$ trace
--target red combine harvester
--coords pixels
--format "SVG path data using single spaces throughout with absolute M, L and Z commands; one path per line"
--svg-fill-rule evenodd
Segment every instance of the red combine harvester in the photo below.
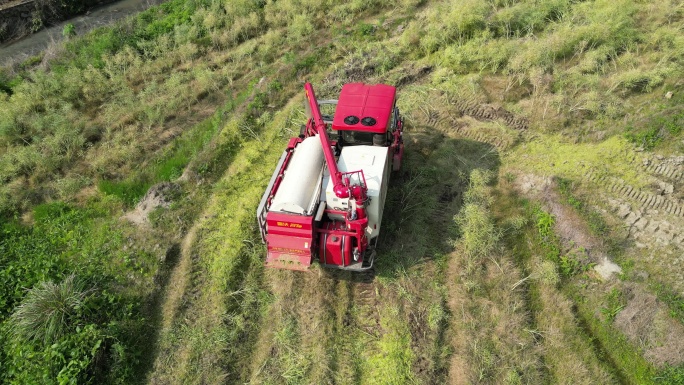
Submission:
M 263 241 L 267 244 L 266 266 L 294 270 L 307 270 L 315 258 L 323 266 L 342 269 L 361 271 L 370 269 L 373 265 L 390 173 L 400 169 L 403 154 L 402 119 L 396 106 L 396 88 L 388 85 L 344 84 L 339 99 L 317 102 L 312 85 L 306 82 L 305 89 L 311 114 L 299 137 L 292 137 L 279 161 L 256 211 Z M 320 110 L 320 105 L 336 105 L 334 116 L 322 116 Z

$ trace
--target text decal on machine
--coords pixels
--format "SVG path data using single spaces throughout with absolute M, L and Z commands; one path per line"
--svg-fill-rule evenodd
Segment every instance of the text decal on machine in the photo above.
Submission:
M 301 224 L 285 222 L 279 222 L 281 221 L 277 222 L 277 226 L 282 227 L 298 228 L 302 228 L 303 227 Z

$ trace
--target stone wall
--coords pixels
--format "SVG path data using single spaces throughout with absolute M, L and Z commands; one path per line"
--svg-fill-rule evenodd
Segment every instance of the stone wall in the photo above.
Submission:
M 12 39 L 31 34 L 34 23 L 34 19 L 36 19 L 35 23 L 40 27 L 41 19 L 40 7 L 34 1 L 30 0 L 26 2 L 15 4 L 5 8 L 0 4 L 0 13 L 0 43 Z
M 0 0 L 0 43 L 25 36 L 32 33 L 46 25 L 64 20 L 74 16 L 80 11 L 70 12 L 59 9 L 59 3 L 53 0 L 26 0 L 22 2 L 17 2 L 17 0 Z M 114 2 L 115 0 L 83 0 L 73 3 L 77 4 L 81 12 L 98 5 Z

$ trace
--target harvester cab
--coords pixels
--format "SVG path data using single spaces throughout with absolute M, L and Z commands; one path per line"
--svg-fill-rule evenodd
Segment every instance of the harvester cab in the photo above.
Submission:
M 344 84 L 339 99 L 318 102 L 311 84 L 307 83 L 305 88 L 310 116 L 299 137 L 291 138 L 277 165 L 257 210 L 257 218 L 263 240 L 267 246 L 266 267 L 305 270 L 316 260 L 323 266 L 341 269 L 363 271 L 372 268 L 391 171 L 400 169 L 403 155 L 402 120 L 396 105 L 396 88 L 388 85 L 369 85 L 361 83 Z M 334 115 L 321 115 L 320 105 L 334 106 Z M 332 128 L 333 136 L 328 134 L 327 127 Z

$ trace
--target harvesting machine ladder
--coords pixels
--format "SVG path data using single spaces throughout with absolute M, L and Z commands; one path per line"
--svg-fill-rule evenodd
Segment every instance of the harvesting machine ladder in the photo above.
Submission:
M 306 82 L 305 88 L 310 116 L 299 137 L 291 138 L 277 165 L 257 210 L 257 218 L 263 240 L 267 246 L 266 266 L 296 270 L 306 270 L 316 258 L 323 266 L 356 271 L 369 270 L 373 265 L 375 256 L 374 245 L 380 232 L 382 215 L 391 171 L 400 169 L 403 153 L 402 120 L 396 107 L 396 88 L 388 85 L 344 84 L 338 101 L 326 101 L 322 103 L 336 105 L 332 121 L 323 119 L 312 85 Z M 334 139 L 329 137 L 328 126 L 330 122 Z

